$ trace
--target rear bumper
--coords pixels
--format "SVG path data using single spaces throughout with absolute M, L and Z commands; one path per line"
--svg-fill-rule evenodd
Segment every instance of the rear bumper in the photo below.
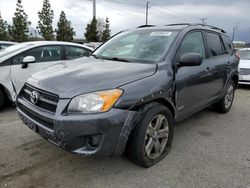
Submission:
M 112 109 L 105 113 L 82 115 L 63 115 L 57 113 L 53 115 L 40 109 L 36 109 L 33 105 L 22 99 L 18 99 L 17 108 L 18 114 L 23 122 L 25 124 L 41 136 L 52 143 L 63 149 L 73 153 L 87 155 L 93 155 L 106 156 L 119 155 L 123 153 L 131 130 L 132 130 L 134 123 L 140 114 L 136 112 L 118 109 Z

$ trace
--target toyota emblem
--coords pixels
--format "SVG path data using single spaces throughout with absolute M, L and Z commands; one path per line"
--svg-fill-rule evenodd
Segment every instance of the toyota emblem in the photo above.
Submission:
M 30 99 L 30 100 L 33 104 L 37 104 L 38 103 L 40 94 L 38 92 L 35 91 L 31 92 Z

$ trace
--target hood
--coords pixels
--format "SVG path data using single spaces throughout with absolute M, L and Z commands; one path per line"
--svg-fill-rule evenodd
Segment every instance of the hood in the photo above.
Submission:
M 239 64 L 239 68 L 246 68 L 250 69 L 250 60 L 245 60 L 241 59 Z
M 115 61 L 103 60 L 91 58 L 83 58 L 70 62 L 65 62 L 52 66 L 33 75 L 28 79 L 27 83 L 46 91 L 59 95 L 60 98 L 71 98 L 78 95 L 90 92 L 116 88 L 123 85 L 152 75 L 156 72 L 157 66 L 156 64 L 152 64 L 132 63 Z

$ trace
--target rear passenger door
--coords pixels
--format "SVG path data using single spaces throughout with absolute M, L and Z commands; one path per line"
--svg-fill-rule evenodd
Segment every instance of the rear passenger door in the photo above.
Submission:
M 228 78 L 231 72 L 232 71 L 236 68 L 234 67 L 238 67 L 238 62 L 236 58 L 235 57 L 233 46 L 233 44 L 231 40 L 227 35 L 221 34 L 222 40 L 224 44 L 225 50 L 227 54 L 227 68 L 226 66 L 227 74 L 227 78 Z
M 207 49 L 208 57 L 207 62 L 210 66 L 211 70 L 211 74 L 212 73 L 214 78 L 212 82 L 211 83 L 210 88 L 212 97 L 211 100 L 218 98 L 218 97 L 221 93 L 222 92 L 227 79 L 227 67 L 230 62 L 229 57 L 225 50 L 223 43 L 219 34 L 215 32 L 207 31 L 205 33 L 207 45 Z
M 187 53 L 199 53 L 203 60 L 201 65 L 197 66 L 188 66 L 178 67 L 175 78 L 176 93 L 176 97 L 177 117 L 179 119 L 189 115 L 189 114 L 199 110 L 201 108 L 206 104 L 207 104 L 211 97 L 212 93 L 211 88 L 211 84 L 214 80 L 213 75 L 211 71 L 211 66 L 207 59 L 205 44 L 203 35 L 202 31 L 194 31 L 187 34 L 182 41 L 180 45 L 175 58 L 175 62 L 178 63 L 181 56 Z

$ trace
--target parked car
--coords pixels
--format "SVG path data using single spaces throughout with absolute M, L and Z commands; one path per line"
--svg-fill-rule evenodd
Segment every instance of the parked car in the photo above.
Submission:
M 47 67 L 61 62 L 66 60 L 70 60 L 78 58 L 85 56 L 89 56 L 92 52 L 93 49 L 85 46 L 73 43 L 53 41 L 38 41 L 34 42 L 30 42 L 20 43 L 7 48 L 1 51 L 0 52 L 0 109 L 2 108 L 6 99 L 13 101 L 15 101 L 16 95 L 20 90 L 23 86 L 28 77 L 32 74 Z
M 0 41 L 0 50 L 5 49 L 6 47 L 13 46 L 11 45 L 17 44 L 17 43 L 9 41 Z
M 85 45 L 90 47 L 94 49 L 97 49 L 101 44 L 102 46 L 102 42 L 88 42 L 86 43 L 82 43 Z
M 73 65 L 68 62 L 54 66 L 35 74 L 29 79 L 20 93 L 17 100 L 17 110 L 22 121 L 37 133 L 49 141 L 66 150 L 77 154 L 106 156 L 123 154 L 124 150 L 134 163 L 146 167 L 150 167 L 165 157 L 170 150 L 173 139 L 175 123 L 211 105 L 218 111 L 225 113 L 229 111 L 233 103 L 234 93 L 238 83 L 238 60 L 234 54 L 232 42 L 223 30 L 210 26 L 190 24 L 179 24 L 160 27 L 141 27 L 119 33 L 96 50 L 90 58 L 81 59 Z
M 240 75 L 239 78 L 239 83 L 241 84 L 250 85 L 250 48 L 244 48 L 239 50 L 240 57 L 239 70 Z

